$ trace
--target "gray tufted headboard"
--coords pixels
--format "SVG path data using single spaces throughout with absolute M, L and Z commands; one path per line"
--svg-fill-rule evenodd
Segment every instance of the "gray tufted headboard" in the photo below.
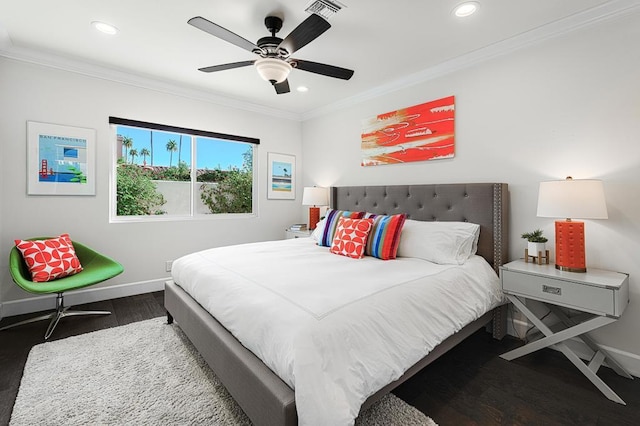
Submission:
M 331 207 L 337 209 L 363 211 L 379 214 L 390 214 L 407 213 L 409 219 L 427 221 L 466 221 L 479 224 L 481 229 L 478 247 L 478 254 L 484 257 L 498 273 L 498 268 L 507 261 L 508 251 L 508 185 L 503 183 L 469 183 L 467 184 L 397 185 L 389 186 L 351 186 L 331 188 Z

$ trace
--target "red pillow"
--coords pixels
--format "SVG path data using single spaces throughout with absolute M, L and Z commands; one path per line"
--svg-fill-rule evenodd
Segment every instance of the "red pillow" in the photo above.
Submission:
M 344 217 L 340 217 L 338 223 L 333 241 L 329 252 L 336 254 L 358 259 L 363 257 L 367 239 L 373 223 L 373 219 L 352 219 Z
M 35 240 L 31 241 L 16 239 L 15 243 L 31 273 L 33 282 L 44 282 L 53 280 L 78 273 L 83 270 L 68 234 L 63 234 L 58 237 L 45 240 Z

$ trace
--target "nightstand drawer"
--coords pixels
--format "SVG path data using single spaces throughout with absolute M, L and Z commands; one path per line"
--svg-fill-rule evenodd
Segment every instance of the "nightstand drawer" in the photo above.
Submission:
M 574 282 L 537 276 L 502 269 L 501 279 L 504 292 L 542 301 L 546 301 L 558 305 L 603 315 L 619 316 L 620 312 L 616 312 L 614 289 L 584 285 Z

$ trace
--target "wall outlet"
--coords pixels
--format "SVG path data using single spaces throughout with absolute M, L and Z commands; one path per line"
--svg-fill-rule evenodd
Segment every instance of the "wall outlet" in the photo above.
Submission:
M 173 261 L 167 261 L 166 260 L 165 265 L 166 272 L 171 272 L 172 268 L 172 265 Z

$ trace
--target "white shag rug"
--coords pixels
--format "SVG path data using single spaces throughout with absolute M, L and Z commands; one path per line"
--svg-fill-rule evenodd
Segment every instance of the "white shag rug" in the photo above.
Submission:
M 218 425 L 222 426 L 251 425 L 249 420 L 178 327 L 166 325 L 166 318 L 157 318 L 41 344 L 33 347 L 28 357 L 10 422 L 11 426 L 62 425 Z M 437 426 L 435 422 L 413 407 L 393 395 L 389 394 L 359 417 L 356 424 L 360 426 L 405 426 L 416 425 Z

